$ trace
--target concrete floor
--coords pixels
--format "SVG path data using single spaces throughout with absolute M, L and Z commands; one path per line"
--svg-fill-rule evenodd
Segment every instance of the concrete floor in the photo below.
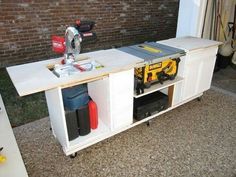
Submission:
M 213 74 L 212 85 L 218 88 L 220 88 L 227 91 L 232 92 L 236 94 L 236 70 L 233 69 L 229 66 L 224 69 L 222 69 L 217 72 L 216 72 Z
M 52 135 L 49 129 L 50 126 L 48 117 L 13 129 L 26 166 L 28 172 L 30 177 L 42 177 L 46 176 L 53 177 L 88 177 L 99 176 L 103 177 L 128 176 L 132 177 L 141 176 L 164 176 L 169 177 L 184 176 L 189 177 L 193 176 L 232 177 L 236 177 L 236 98 L 214 90 L 209 90 L 204 94 L 201 102 L 194 100 L 188 103 L 154 119 L 148 128 L 145 123 L 135 127 L 92 146 L 81 151 L 75 159 L 71 159 L 63 154 L 61 148 Z

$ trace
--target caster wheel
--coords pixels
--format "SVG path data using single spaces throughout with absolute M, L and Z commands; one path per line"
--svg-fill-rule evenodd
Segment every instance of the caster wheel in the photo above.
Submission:
M 72 159 L 76 157 L 77 156 L 77 152 L 70 155 L 71 160 Z
M 202 99 L 202 97 L 198 97 L 197 100 L 197 101 L 201 101 Z
M 52 131 L 52 128 L 50 126 L 49 130 Z
M 147 121 L 146 124 L 149 128 L 150 125 L 150 121 Z

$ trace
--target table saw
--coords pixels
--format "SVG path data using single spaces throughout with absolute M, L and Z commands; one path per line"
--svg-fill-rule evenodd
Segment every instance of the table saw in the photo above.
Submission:
M 172 47 L 154 42 L 147 42 L 145 43 L 131 46 L 119 48 L 119 50 L 135 56 L 143 59 L 144 61 L 142 65 L 138 67 L 135 68 L 135 89 L 137 94 L 143 93 L 145 88 L 147 88 L 151 87 L 151 85 L 155 83 L 159 83 L 164 84 L 162 83 L 166 80 L 173 80 L 177 74 L 178 70 L 178 65 L 180 61 L 179 57 L 183 56 L 185 54 L 184 50 Z

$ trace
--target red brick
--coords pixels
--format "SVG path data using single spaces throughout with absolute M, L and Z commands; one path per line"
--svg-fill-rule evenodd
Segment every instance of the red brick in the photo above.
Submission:
M 93 29 L 97 34 L 98 39 L 96 41 L 82 44 L 82 51 L 85 52 L 106 48 L 110 48 L 113 46 L 120 46 L 133 44 L 143 42 L 147 40 L 152 40 L 152 41 L 170 38 L 175 36 L 178 12 L 178 1 L 174 0 L 146 0 L 148 1 L 134 0 L 125 1 L 115 0 L 111 1 L 105 0 L 98 0 L 94 2 L 72 0 L 63 2 L 59 1 L 53 1 L 43 0 L 39 1 L 25 0 L 2 0 L 0 4 L 0 67 L 4 67 L 21 63 L 26 63 L 54 57 L 58 56 L 58 54 L 53 53 L 51 49 L 51 35 L 59 35 L 63 36 L 67 25 L 73 25 L 76 19 L 89 20 L 94 20 L 98 25 Z M 167 8 L 158 10 L 160 6 Z

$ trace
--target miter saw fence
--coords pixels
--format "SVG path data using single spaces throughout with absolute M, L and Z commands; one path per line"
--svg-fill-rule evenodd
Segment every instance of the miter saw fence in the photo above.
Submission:
M 91 21 L 84 21 L 76 20 L 76 24 L 67 28 L 65 33 L 65 37 L 56 36 L 52 36 L 52 48 L 54 52 L 62 54 L 63 52 L 65 57 L 64 63 L 69 63 L 76 59 L 81 51 L 81 42 L 83 41 L 87 41 L 96 39 L 96 35 L 93 31 L 92 33 L 91 31 L 95 25 L 95 22 Z

